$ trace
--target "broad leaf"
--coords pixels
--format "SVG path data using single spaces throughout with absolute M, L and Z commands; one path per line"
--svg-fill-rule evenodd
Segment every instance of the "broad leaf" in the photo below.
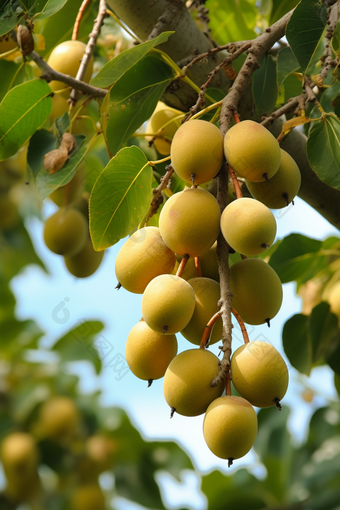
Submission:
M 174 76 L 172 69 L 155 54 L 148 54 L 120 78 L 111 89 L 106 132 L 107 142 L 110 150 L 113 155 L 124 146 L 126 142 L 141 125 L 150 117 L 163 93 L 168 84 L 170 83 Z
M 270 19 L 270 25 L 282 18 L 285 14 L 295 7 L 299 2 L 299 0 L 272 0 L 272 11 Z
M 335 107 L 334 103 L 337 97 L 340 96 L 340 82 L 338 80 L 334 83 L 328 88 L 323 92 L 320 101 L 320 103 L 324 110 L 329 113 L 334 112 Z
M 8 92 L 0 104 L 0 160 L 3 160 L 15 154 L 20 148 L 46 120 L 52 109 L 51 90 L 47 83 L 43 80 L 33 80 L 14 87 Z
M 0 21 L 0 36 L 1 36 L 7 33 L 15 27 L 17 23 L 17 21 L 24 13 L 22 6 L 18 5 L 14 7 L 12 3 L 8 0 L 4 6 L 4 0 L 1 0 Z M 20 10 L 16 13 L 16 7 Z
M 307 154 L 309 162 L 312 168 L 316 173 L 321 181 L 334 188 L 340 190 L 340 121 L 336 116 L 331 114 L 325 117 L 324 122 L 315 122 L 310 131 L 307 143 Z
M 292 51 L 290 47 L 286 47 L 281 49 L 278 53 L 277 62 L 277 79 L 279 87 L 281 87 L 286 78 L 292 73 L 297 72 L 300 67 L 299 63 Z
M 65 5 L 68 0 L 46 0 L 41 0 L 43 1 L 38 1 L 35 7 L 35 12 L 40 13 L 34 17 L 36 18 L 34 19 L 43 19 L 47 18 L 51 16 L 57 12 Z M 42 7 L 38 4 L 46 4 L 42 6 Z
M 309 330 L 308 317 L 301 314 L 293 316 L 285 323 L 282 334 L 284 351 L 293 367 L 303 374 L 309 375 L 312 367 L 312 353 L 311 340 L 309 336 Z
M 301 0 L 292 15 L 286 29 L 286 36 L 290 46 L 304 72 L 314 62 L 313 58 L 317 50 L 325 28 L 327 19 L 327 8 L 317 0 Z
M 334 314 L 330 312 L 330 308 L 329 304 L 325 302 L 321 302 L 320 304 L 313 308 L 309 322 L 311 346 L 312 346 L 312 363 L 314 364 L 323 357 L 332 346 L 334 339 L 338 336 L 340 339 L 340 334 L 338 328 L 338 319 Z
M 254 99 L 257 111 L 260 114 L 268 114 L 275 107 L 278 92 L 277 85 L 276 62 L 271 55 L 266 54 L 262 59 L 260 63 L 260 68 L 256 70 L 253 76 L 253 82 L 252 86 Z
M 205 5 L 209 10 L 209 17 L 210 21 L 209 26 L 211 29 L 211 36 L 221 44 L 242 40 L 248 40 L 257 37 L 254 29 L 257 11 L 255 6 L 256 0 L 208 0 Z
M 121 150 L 109 163 L 99 176 L 93 188 L 90 200 L 90 230 L 94 248 L 98 251 L 108 248 L 134 231 L 144 217 L 150 205 L 152 196 L 152 170 L 143 152 L 138 147 L 128 147 Z
M 156 46 L 165 42 L 175 32 L 165 32 L 151 40 L 147 41 L 121 53 L 107 63 L 91 81 L 91 85 L 104 88 L 110 86 L 116 82 L 128 71 L 134 66 L 150 51 Z
M 34 183 L 36 182 L 36 178 L 43 167 L 44 159 L 45 154 L 55 149 L 56 149 L 56 141 L 54 136 L 51 132 L 44 129 L 36 131 L 30 139 L 27 157 L 27 161 L 31 171 Z

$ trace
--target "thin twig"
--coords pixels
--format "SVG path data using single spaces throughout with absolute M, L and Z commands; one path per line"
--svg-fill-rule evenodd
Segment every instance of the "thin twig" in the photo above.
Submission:
M 318 100 L 311 87 L 311 85 L 307 78 L 305 76 L 304 82 L 304 86 L 307 97 L 307 99 L 309 102 L 313 102 L 318 108 L 321 111 L 323 111 L 323 109 L 320 104 Z
M 302 92 L 300 95 L 289 99 L 286 104 L 274 112 L 268 117 L 262 117 L 262 120 L 261 124 L 266 127 L 274 122 L 278 118 L 293 111 L 297 106 L 300 110 L 304 110 L 304 106 L 307 99 L 307 96 L 305 92 Z
M 83 1 L 79 9 L 74 25 L 72 36 L 72 40 L 77 40 L 78 36 L 79 29 L 80 27 L 80 23 L 84 13 L 87 6 L 91 1 L 92 0 L 83 0 Z
M 145 226 L 147 226 L 148 222 L 152 216 L 156 213 L 160 204 L 160 200 L 162 197 L 162 192 L 169 184 L 171 177 L 174 172 L 174 170 L 171 165 L 166 166 L 167 171 L 165 175 L 161 177 L 160 183 L 157 188 L 153 189 L 153 197 L 147 217 L 146 216 Z
M 95 21 L 93 29 L 90 35 L 90 38 L 88 42 L 76 76 L 76 80 L 82 81 L 84 77 L 89 63 L 93 53 L 96 41 L 98 37 L 105 18 L 107 15 L 106 8 L 106 4 L 105 0 L 100 0 L 99 6 L 98 15 Z M 74 88 L 71 92 L 69 99 L 74 106 L 77 101 L 77 92 Z M 84 3 L 88 0 L 84 0 L 83 4 Z
M 232 307 L 231 309 L 232 313 L 235 317 L 238 322 L 243 336 L 244 342 L 245 343 L 249 343 L 249 339 L 247 331 L 244 323 L 241 317 L 238 313 L 235 308 Z
M 209 321 L 206 326 L 200 343 L 200 349 L 204 349 L 207 347 L 209 340 L 212 328 L 216 322 L 220 319 L 220 312 L 218 312 L 214 314 L 214 315 Z
M 177 271 L 176 274 L 177 277 L 181 277 L 187 263 L 189 259 L 189 255 L 187 254 L 185 254 L 182 259 L 180 263 Z
M 243 198 L 243 195 L 236 175 L 234 171 L 228 163 L 228 171 L 233 183 L 236 194 L 236 198 L 239 199 L 239 198 Z

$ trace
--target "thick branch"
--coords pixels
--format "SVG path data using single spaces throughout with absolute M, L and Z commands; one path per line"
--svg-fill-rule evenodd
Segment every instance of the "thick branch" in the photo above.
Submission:
M 295 109 L 297 106 L 299 110 L 304 110 L 305 105 L 307 98 L 305 91 L 298 96 L 289 99 L 286 104 L 274 112 L 268 117 L 263 117 L 263 121 L 261 123 L 264 127 L 268 126 L 280 117 L 289 113 Z

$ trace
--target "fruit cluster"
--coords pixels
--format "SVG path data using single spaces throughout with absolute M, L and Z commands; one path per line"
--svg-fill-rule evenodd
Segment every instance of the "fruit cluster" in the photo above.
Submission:
M 230 129 L 224 139 L 220 131 L 214 124 L 200 120 L 192 120 L 181 125 L 174 135 L 170 150 L 172 166 L 179 177 L 193 186 L 171 196 L 164 205 L 160 214 L 159 227 L 144 227 L 132 234 L 118 253 L 115 270 L 119 285 L 131 292 L 142 294 L 142 320 L 131 329 L 127 340 L 125 354 L 130 369 L 139 378 L 151 382 L 164 376 L 164 396 L 171 409 L 171 416 L 175 412 L 187 416 L 195 416 L 205 413 L 203 430 L 206 443 L 214 454 L 229 461 L 244 456 L 253 445 L 257 431 L 257 416 L 252 406 L 265 407 L 278 406 L 288 387 L 288 370 L 282 357 L 271 344 L 259 341 L 247 342 L 234 353 L 231 360 L 231 378 L 235 388 L 241 396 L 231 396 L 229 374 L 227 378 L 227 394 L 223 397 L 224 385 L 219 375 L 220 365 L 219 358 L 206 349 L 208 339 L 212 345 L 222 339 L 222 322 L 219 311 L 220 288 L 217 269 L 216 240 L 221 232 L 230 247 L 243 257 L 230 268 L 230 285 L 233 296 L 232 309 L 239 321 L 254 325 L 269 323 L 279 311 L 282 301 L 282 285 L 276 272 L 263 260 L 254 258 L 272 245 L 276 234 L 276 220 L 267 206 L 279 208 L 290 203 L 298 192 L 301 178 L 298 167 L 289 155 L 280 149 L 278 142 L 263 126 L 251 121 L 238 122 Z M 224 156 L 234 173 L 246 180 L 247 186 L 256 199 L 239 198 L 228 205 L 222 212 L 215 197 L 206 190 L 197 186 L 213 179 L 220 171 Z M 177 355 L 177 342 L 175 334 L 179 332 L 191 343 L 201 347 L 187 350 Z M 200 260 L 210 261 L 201 267 Z

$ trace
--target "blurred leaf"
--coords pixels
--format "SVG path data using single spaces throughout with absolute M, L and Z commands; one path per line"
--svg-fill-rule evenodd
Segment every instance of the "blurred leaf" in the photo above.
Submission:
M 314 122 L 309 134 L 307 145 L 307 154 L 309 162 L 312 168 L 316 173 L 321 181 L 334 188 L 340 190 L 340 120 L 334 115 L 330 114 L 325 117 L 324 121 Z
M 212 38 L 221 44 L 228 42 L 233 42 L 241 40 L 247 40 L 255 38 L 256 34 L 254 30 L 257 10 L 255 6 L 256 0 L 208 0 L 205 5 L 209 10 L 209 14 L 211 33 Z
M 15 302 L 16 304 L 15 298 L 9 287 L 6 282 L 0 280 L 0 323 L 7 319 L 14 314 Z
M 266 54 L 262 59 L 260 63 L 260 68 L 256 70 L 253 76 L 252 89 L 257 112 L 261 114 L 268 114 L 275 107 L 278 92 L 277 83 L 276 66 L 276 62 L 271 55 Z
M 270 21 L 270 25 L 282 18 L 285 14 L 295 7 L 299 2 L 301 0 L 273 0 L 273 6 Z
M 27 159 L 28 164 L 32 172 L 32 176 L 35 183 L 39 173 L 43 166 L 44 160 L 44 155 L 52 150 L 56 149 L 56 140 L 53 134 L 47 130 L 41 129 L 35 132 L 31 138 L 29 144 Z
M 138 63 L 151 50 L 156 46 L 165 42 L 175 32 L 164 32 L 153 39 L 137 45 L 121 53 L 107 63 L 90 82 L 93 86 L 106 88 L 114 84 Z
M 41 0 L 37 2 L 35 6 L 34 13 L 39 13 L 36 17 L 35 15 L 35 20 L 39 19 L 43 19 L 47 18 L 51 16 L 57 12 L 66 4 L 67 0 Z
M 18 67 L 16 76 L 12 84 L 12 88 L 23 83 L 34 80 L 35 78 L 34 72 L 32 67 L 27 64 L 20 64 Z
M 64 362 L 87 360 L 91 362 L 94 366 L 97 374 L 99 373 L 104 362 L 109 361 L 109 357 L 114 348 L 110 343 L 103 335 L 99 334 L 104 327 L 103 323 L 99 321 L 89 321 L 82 319 L 78 324 L 55 343 L 52 350 L 58 352 Z M 54 319 L 53 313 L 59 314 L 55 308 L 51 315 Z
M 321 96 L 320 103 L 323 108 L 326 112 L 334 112 L 334 102 L 336 98 L 340 95 L 340 82 L 338 81 L 337 81 L 324 91 Z
M 311 340 L 309 336 L 308 317 L 301 314 L 293 316 L 285 323 L 282 334 L 284 350 L 292 366 L 300 372 L 309 376 L 312 365 L 312 353 Z
M 339 396 L 340 398 L 340 374 L 334 373 L 334 384 L 336 389 Z
M 2 78 L 0 82 L 0 101 L 1 101 L 8 91 L 8 90 L 16 72 L 18 71 L 19 65 L 17 65 L 13 62 L 8 61 L 4 60 L 0 60 L 0 74 Z
M 314 57 L 317 50 L 325 28 L 327 19 L 327 8 L 317 0 L 301 0 L 291 16 L 286 29 L 286 35 L 288 42 L 302 69 L 305 71 L 313 65 L 314 61 Z
M 312 351 L 312 363 L 315 363 L 326 354 L 328 350 L 336 340 L 340 341 L 340 333 L 338 327 L 338 321 L 337 316 L 330 312 L 330 308 L 329 304 L 325 302 L 322 302 L 314 307 L 310 316 L 309 326 Z
M 154 110 L 164 91 L 174 77 L 173 70 L 156 54 L 152 53 L 147 55 L 126 72 L 112 87 L 110 93 L 110 97 L 107 126 L 105 134 L 110 151 L 114 155 L 122 148 L 128 139 L 151 115 Z
M 19 4 L 14 6 L 12 2 L 8 0 L 1 0 L 0 21 L 0 36 L 7 33 L 15 27 L 17 23 L 17 19 L 24 13 L 17 13 L 15 11 Z M 22 5 L 20 10 L 22 11 Z
M 132 233 L 144 217 L 151 203 L 152 191 L 152 170 L 143 152 L 138 147 L 128 147 L 120 150 L 104 169 L 98 178 L 93 188 L 90 200 L 90 230 L 94 248 L 99 251 L 107 248 L 113 245 L 121 239 Z
M 14 87 L 8 92 L 0 104 L 0 160 L 6 159 L 16 153 L 20 148 L 35 132 L 44 122 L 50 113 L 52 108 L 52 100 L 49 96 L 51 90 L 47 83 L 43 80 L 33 80 Z
M 37 347 L 37 343 L 43 334 L 43 333 L 36 323 L 32 320 L 20 321 L 13 317 L 0 323 L 1 353 L 2 356 L 9 358 L 21 354 L 26 349 L 33 349 Z
M 296 75 L 292 74 L 285 79 L 284 84 L 284 101 L 287 102 L 291 97 L 295 97 L 301 94 L 302 90 L 302 84 L 298 77 Z
M 335 418 L 339 417 L 338 405 L 336 408 L 327 407 L 323 407 L 316 410 L 311 418 L 309 426 L 309 432 L 307 440 L 307 446 L 310 452 L 311 453 L 320 448 L 321 445 L 329 438 L 333 436 L 340 436 L 340 422 Z
M 300 67 L 299 63 L 297 59 L 293 53 L 290 47 L 286 47 L 281 49 L 278 53 L 277 60 L 277 79 L 279 87 L 281 87 L 286 78 L 292 73 L 298 71 Z
M 332 47 L 334 51 L 337 55 L 339 53 L 340 45 L 340 22 L 338 21 L 336 25 L 335 29 L 333 33 L 332 43 Z

